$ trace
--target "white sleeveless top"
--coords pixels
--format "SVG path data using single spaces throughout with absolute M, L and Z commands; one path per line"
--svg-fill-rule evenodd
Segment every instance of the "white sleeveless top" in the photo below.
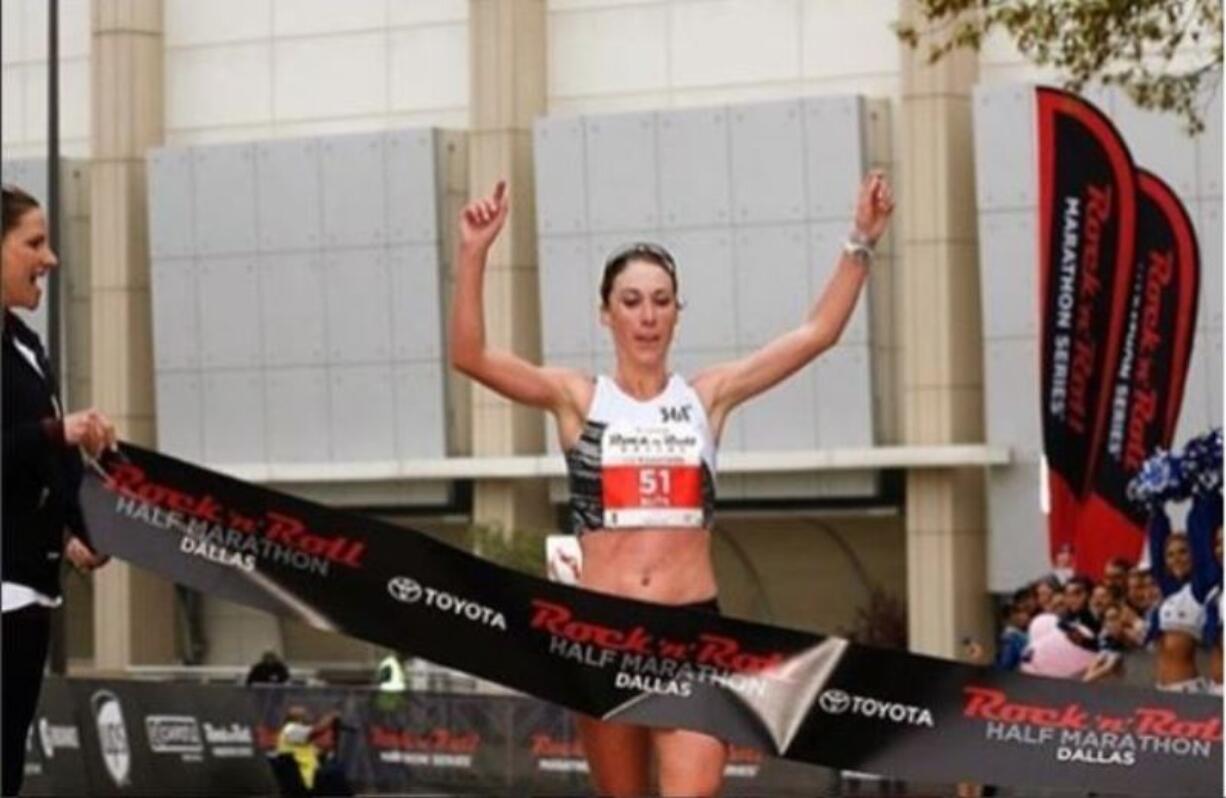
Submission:
M 709 527 L 713 521 L 715 493 L 716 447 L 706 413 L 695 391 L 682 377 L 673 374 L 660 394 L 644 402 L 628 395 L 610 378 L 599 375 L 584 428 L 576 444 L 566 452 L 571 498 L 572 525 L 576 533 L 597 529 L 656 527 Z

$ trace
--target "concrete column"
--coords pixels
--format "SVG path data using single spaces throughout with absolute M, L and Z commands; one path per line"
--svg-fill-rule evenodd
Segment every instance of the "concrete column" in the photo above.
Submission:
M 925 47 L 914 50 L 902 44 L 901 161 L 898 181 L 901 267 L 895 277 L 902 282 L 899 335 L 904 441 L 909 444 L 950 444 L 983 441 L 982 340 L 974 183 L 971 90 L 977 78 L 977 55 L 972 51 L 958 51 L 934 65 L 927 64 Z M 992 630 L 986 583 L 986 520 L 982 469 L 910 471 L 907 478 L 907 562 L 910 647 L 914 650 L 939 656 L 956 656 L 963 635 L 985 640 Z M 900 19 L 924 24 L 912 0 L 899 0 Z
M 163 140 L 163 8 L 161 0 L 91 0 L 91 147 L 92 151 L 90 251 L 91 354 L 93 402 L 115 420 L 122 438 L 143 445 L 153 445 L 155 434 L 153 402 L 154 395 L 145 152 Z M 174 659 L 174 599 L 171 584 L 117 561 L 95 574 L 94 618 L 95 668 L 105 671 L 121 669 L 128 664 L 168 662 Z
M 470 0 L 470 131 L 468 147 L 470 197 L 487 195 L 500 177 L 509 180 L 511 211 L 506 226 L 490 253 L 485 284 L 485 313 L 488 345 L 508 349 L 535 362 L 541 361 L 532 149 L 532 121 L 546 110 L 546 0 Z M 501 456 L 543 452 L 545 416 L 538 410 L 517 406 L 477 385 L 472 392 L 472 439 L 474 455 Z M 474 521 L 508 531 L 553 526 L 546 484 L 489 480 L 476 484 Z

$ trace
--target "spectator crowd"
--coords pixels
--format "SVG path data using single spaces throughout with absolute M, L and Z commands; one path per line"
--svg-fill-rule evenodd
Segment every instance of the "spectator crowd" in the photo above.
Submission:
M 1111 680 L 1181 692 L 1222 694 L 1222 626 L 1221 622 L 1222 544 L 1222 456 L 1220 429 L 1190 441 L 1180 453 L 1156 452 L 1129 486 L 1128 496 L 1148 511 L 1146 551 L 1137 563 L 1118 556 L 1108 562 L 1097 580 L 1076 571 L 1074 552 L 1066 548 L 1057 553 L 1052 573 L 1015 591 L 1003 608 L 995 664 L 998 668 L 1040 675 L 1096 681 Z M 1172 503 L 1189 503 L 1183 530 L 1171 529 Z

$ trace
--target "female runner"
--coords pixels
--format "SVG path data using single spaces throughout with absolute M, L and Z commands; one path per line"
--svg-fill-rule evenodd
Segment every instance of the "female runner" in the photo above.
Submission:
M 450 330 L 452 366 L 508 399 L 551 412 L 569 468 L 572 516 L 584 556 L 580 584 L 588 589 L 643 600 L 717 611 L 716 586 L 710 552 L 715 492 L 715 451 L 729 412 L 807 365 L 838 340 L 859 298 L 876 243 L 886 228 L 894 205 L 890 188 L 881 172 L 872 172 L 862 181 L 854 211 L 854 224 L 835 271 L 805 321 L 742 359 L 711 366 L 688 380 L 669 371 L 668 356 L 681 308 L 676 264 L 666 249 L 651 243 L 631 244 L 612 253 L 605 265 L 600 291 L 601 319 L 613 338 L 616 364 L 613 375 L 595 377 L 574 370 L 537 365 L 509 352 L 486 348 L 483 314 L 483 283 L 487 253 L 509 214 L 505 180 L 499 182 L 490 196 L 471 202 L 461 211 L 457 279 Z M 600 795 L 625 796 L 651 793 L 649 773 L 653 753 L 658 765 L 659 794 L 678 796 L 715 795 L 721 788 L 727 749 L 722 741 L 701 733 L 604 722 L 581 716 L 578 725 L 595 789 Z M 668 450 L 668 460 L 653 460 L 652 451 Z

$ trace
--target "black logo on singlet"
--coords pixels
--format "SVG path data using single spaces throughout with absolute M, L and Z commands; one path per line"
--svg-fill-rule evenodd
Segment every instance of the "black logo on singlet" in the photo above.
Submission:
M 687 403 L 686 405 L 674 407 L 662 406 L 660 409 L 662 416 L 662 421 L 665 423 L 691 422 L 690 414 L 691 406 Z

